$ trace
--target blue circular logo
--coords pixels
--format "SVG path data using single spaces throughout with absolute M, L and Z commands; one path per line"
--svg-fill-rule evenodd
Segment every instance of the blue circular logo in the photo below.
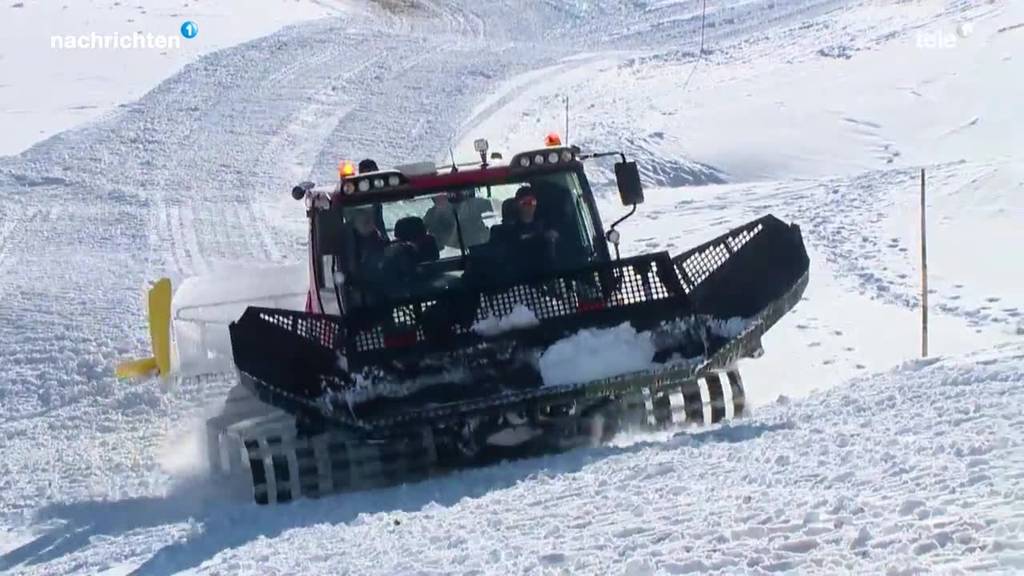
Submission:
M 196 37 L 198 33 L 198 26 L 194 22 L 189 20 L 184 22 L 181 26 L 180 31 L 183 37 L 187 39 L 191 39 Z

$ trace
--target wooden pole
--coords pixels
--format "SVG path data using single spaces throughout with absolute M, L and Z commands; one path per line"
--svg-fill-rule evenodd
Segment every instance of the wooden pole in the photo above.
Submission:
M 922 167 L 920 176 L 921 228 L 921 269 L 922 291 L 921 302 L 922 300 L 922 357 L 928 357 L 928 285 L 927 262 L 926 223 L 926 178 L 925 169 Z

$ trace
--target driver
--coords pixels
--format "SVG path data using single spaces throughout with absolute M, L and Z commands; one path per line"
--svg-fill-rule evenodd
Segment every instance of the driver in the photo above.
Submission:
M 515 247 L 514 260 L 529 269 L 543 269 L 554 265 L 556 261 L 556 243 L 559 237 L 556 231 L 548 227 L 544 221 L 537 217 L 537 199 L 530 185 L 524 185 L 517 190 L 515 197 L 517 212 L 517 217 L 510 227 L 508 234 L 510 245 Z
M 517 190 L 515 196 L 518 217 L 512 226 L 513 237 L 518 240 L 524 241 L 542 238 L 552 245 L 558 238 L 558 233 L 553 229 L 547 227 L 544 222 L 536 217 L 537 199 L 530 185 L 524 185 Z

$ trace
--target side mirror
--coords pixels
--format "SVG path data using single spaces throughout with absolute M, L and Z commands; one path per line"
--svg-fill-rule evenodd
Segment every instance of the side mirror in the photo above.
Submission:
M 638 169 L 636 162 L 628 162 L 624 161 L 615 164 L 614 168 L 615 170 L 616 181 L 622 203 L 627 206 L 640 204 L 644 202 L 644 195 Z
M 292 197 L 296 200 L 302 200 L 305 196 L 308 191 L 313 189 L 315 185 L 313 182 L 305 181 L 300 183 L 292 189 L 291 193 Z

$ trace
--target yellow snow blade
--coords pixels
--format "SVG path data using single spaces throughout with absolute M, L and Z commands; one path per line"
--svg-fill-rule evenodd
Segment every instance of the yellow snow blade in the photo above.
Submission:
M 158 372 L 157 362 L 155 358 L 151 357 L 145 359 L 130 361 L 119 364 L 116 368 L 115 373 L 117 377 L 123 379 L 143 377 Z
M 170 280 L 165 277 L 156 282 L 149 292 L 149 320 L 152 349 L 160 375 L 165 375 L 169 373 L 171 368 L 170 347 L 170 322 L 172 290 Z
M 117 378 L 131 378 L 145 376 L 155 372 L 162 376 L 169 373 L 171 368 L 170 345 L 171 284 L 169 279 L 163 278 L 156 282 L 150 290 L 148 296 L 148 317 L 153 357 L 126 362 L 117 366 L 115 371 Z

